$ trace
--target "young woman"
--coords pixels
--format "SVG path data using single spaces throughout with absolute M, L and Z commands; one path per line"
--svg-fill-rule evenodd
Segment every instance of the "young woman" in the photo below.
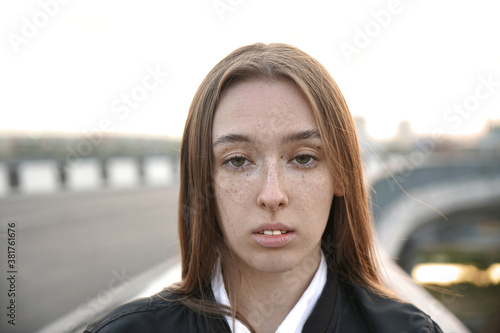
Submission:
M 412 305 L 402 301 L 383 285 L 378 267 L 355 127 L 341 92 L 325 68 L 309 55 L 290 45 L 258 43 L 237 49 L 214 67 L 199 87 L 191 105 L 182 142 L 179 211 L 179 232 L 182 260 L 182 281 L 149 298 L 134 301 L 119 308 L 88 327 L 86 332 L 410 332 L 441 332 L 440 328 L 425 314 Z

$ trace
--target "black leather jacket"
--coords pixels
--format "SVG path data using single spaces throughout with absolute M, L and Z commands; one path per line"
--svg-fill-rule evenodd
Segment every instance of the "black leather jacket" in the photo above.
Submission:
M 321 296 L 304 326 L 302 332 L 308 332 L 317 333 L 321 332 L 378 333 L 443 333 L 438 325 L 427 315 L 413 305 L 377 296 L 365 289 L 337 281 L 334 274 L 329 271 L 326 284 Z M 187 307 L 181 302 L 177 300 L 175 295 L 169 292 L 164 291 L 148 298 L 142 298 L 123 305 L 119 307 L 87 327 L 84 333 L 139 332 L 143 333 L 156 332 L 232 332 L 224 317 L 215 315 L 206 316 Z

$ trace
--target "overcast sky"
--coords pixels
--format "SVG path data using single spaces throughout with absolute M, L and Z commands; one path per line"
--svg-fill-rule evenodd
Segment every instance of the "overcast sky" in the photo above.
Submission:
M 0 74 L 0 130 L 80 132 L 97 129 L 122 132 L 181 135 L 191 99 L 204 76 L 222 58 L 237 47 L 254 42 L 283 42 L 297 46 L 312 55 L 326 66 L 340 87 L 353 114 L 366 117 L 368 132 L 375 137 L 384 138 L 393 135 L 400 121 L 407 119 L 418 134 L 442 131 L 452 134 L 469 134 L 481 130 L 489 119 L 500 119 L 500 4 L 493 0 L 445 1 L 402 0 L 398 1 L 356 1 L 350 0 L 324 1 L 204 0 L 164 1 L 31 0 L 27 1 L 3 1 L 0 5 L 0 24 L 2 31 Z

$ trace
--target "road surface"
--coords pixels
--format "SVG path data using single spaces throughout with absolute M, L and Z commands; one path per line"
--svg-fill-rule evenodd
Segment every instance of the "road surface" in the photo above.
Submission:
M 93 192 L 79 193 L 62 192 L 48 195 L 16 196 L 0 199 L 0 262 L 1 286 L 0 303 L 2 309 L 0 327 L 0 332 L 33 332 L 65 314 L 98 297 L 104 297 L 132 277 L 178 254 L 177 229 L 176 225 L 178 188 L 174 187 L 129 189 L 125 190 L 101 190 Z M 10 284 L 7 264 L 8 248 L 8 223 L 14 223 L 15 241 L 15 297 L 9 297 Z M 15 299 L 15 326 L 8 324 L 7 307 L 11 299 Z

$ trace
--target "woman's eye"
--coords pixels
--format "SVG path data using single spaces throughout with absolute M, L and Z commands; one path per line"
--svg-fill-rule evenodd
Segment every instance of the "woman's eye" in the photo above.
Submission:
M 293 163 L 298 167 L 307 168 L 311 168 L 316 166 L 318 161 L 319 161 L 318 158 L 311 154 L 301 154 L 303 155 L 298 155 L 292 159 Z
M 312 160 L 312 156 L 308 155 L 302 155 L 295 157 L 295 159 L 298 164 L 307 164 Z
M 234 156 L 226 158 L 221 165 L 224 166 L 234 170 L 239 169 L 245 168 L 250 162 L 247 157 L 241 156 Z
M 245 158 L 241 157 L 235 157 L 228 161 L 232 164 L 232 165 L 236 167 L 240 167 L 244 165 L 246 160 Z

